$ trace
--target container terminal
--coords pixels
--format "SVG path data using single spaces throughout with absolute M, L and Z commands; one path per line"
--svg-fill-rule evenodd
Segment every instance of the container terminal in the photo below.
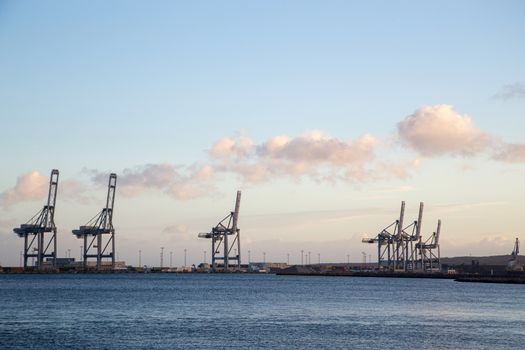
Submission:
M 22 267 L 0 267 L 0 273 L 197 273 L 275 273 L 280 275 L 382 277 L 451 278 L 461 281 L 480 282 L 525 283 L 524 265 L 519 258 L 519 238 L 516 239 L 510 256 L 442 258 L 439 241 L 442 227 L 441 219 L 437 221 L 435 230 L 425 238 L 423 231 L 423 222 L 424 202 L 420 203 L 416 219 L 412 221 L 405 221 L 405 202 L 402 201 L 398 217 L 372 237 L 362 239 L 362 244 L 372 244 L 377 246 L 377 259 L 375 263 L 366 263 L 366 253 L 362 263 L 323 263 L 313 264 L 307 255 L 306 264 L 291 265 L 287 263 L 257 262 L 241 263 L 241 231 L 239 227 L 239 218 L 241 199 L 241 191 L 237 191 L 234 209 L 207 232 L 198 233 L 197 237 L 211 240 L 211 263 L 204 261 L 197 266 L 163 267 L 161 252 L 161 267 L 131 266 L 116 258 L 116 233 L 113 224 L 113 216 L 117 185 L 117 175 L 112 172 L 109 176 L 105 205 L 102 210 L 85 224 L 72 231 L 73 235 L 82 240 L 81 253 L 81 262 L 69 257 L 61 258 L 57 256 L 57 227 L 54 221 L 57 196 L 59 173 L 58 169 L 53 169 L 50 176 L 47 200 L 43 208 L 25 223 L 13 229 L 14 233 L 23 239 Z

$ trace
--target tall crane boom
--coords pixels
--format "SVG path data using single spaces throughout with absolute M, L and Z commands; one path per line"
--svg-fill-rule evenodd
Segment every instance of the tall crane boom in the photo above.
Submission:
M 422 202 L 420 202 L 419 214 L 418 216 L 416 233 L 414 241 L 418 241 L 421 234 L 422 222 L 423 217 L 424 203 Z
M 517 257 L 519 254 L 519 239 L 517 238 L 516 237 L 515 242 L 512 253 L 511 254 L 512 257 Z

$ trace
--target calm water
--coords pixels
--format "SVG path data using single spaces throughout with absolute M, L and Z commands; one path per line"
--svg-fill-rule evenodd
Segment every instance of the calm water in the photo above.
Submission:
M 0 275 L 0 349 L 23 348 L 127 349 L 180 348 L 247 348 L 402 349 L 523 349 L 525 345 L 525 285 L 469 284 L 444 280 L 314 277 L 259 275 L 202 275 L 131 274 L 127 275 Z

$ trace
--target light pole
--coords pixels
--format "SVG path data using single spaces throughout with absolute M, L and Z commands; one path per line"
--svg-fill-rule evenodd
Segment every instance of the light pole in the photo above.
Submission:
M 318 264 L 320 265 L 321 264 L 320 259 L 320 253 L 318 253 Z
M 186 261 L 187 255 L 187 250 L 185 247 L 184 252 L 184 265 L 186 268 L 187 259 Z
M 71 258 L 71 249 L 68 249 L 68 258 Z
M 301 250 L 301 265 L 304 265 L 304 250 Z
M 160 258 L 160 267 L 162 270 L 163 266 L 163 257 L 164 247 L 161 247 Z
M 312 264 L 311 263 L 311 253 L 309 250 L 308 255 L 308 265 Z
M 251 250 L 248 250 L 248 264 L 252 263 L 251 262 Z

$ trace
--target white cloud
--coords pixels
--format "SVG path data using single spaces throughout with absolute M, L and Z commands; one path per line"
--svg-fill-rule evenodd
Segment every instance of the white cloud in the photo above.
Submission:
M 453 107 L 448 105 L 422 106 L 398 124 L 398 135 L 403 143 L 423 156 L 456 155 L 461 155 L 465 156 L 477 154 L 487 149 L 490 145 L 492 141 L 491 136 L 483 132 L 476 127 L 470 117 L 466 115 L 463 116 L 454 111 Z
M 188 232 L 188 228 L 186 225 L 182 224 L 173 224 L 175 225 L 171 225 L 164 228 L 163 231 L 165 233 L 183 234 Z

